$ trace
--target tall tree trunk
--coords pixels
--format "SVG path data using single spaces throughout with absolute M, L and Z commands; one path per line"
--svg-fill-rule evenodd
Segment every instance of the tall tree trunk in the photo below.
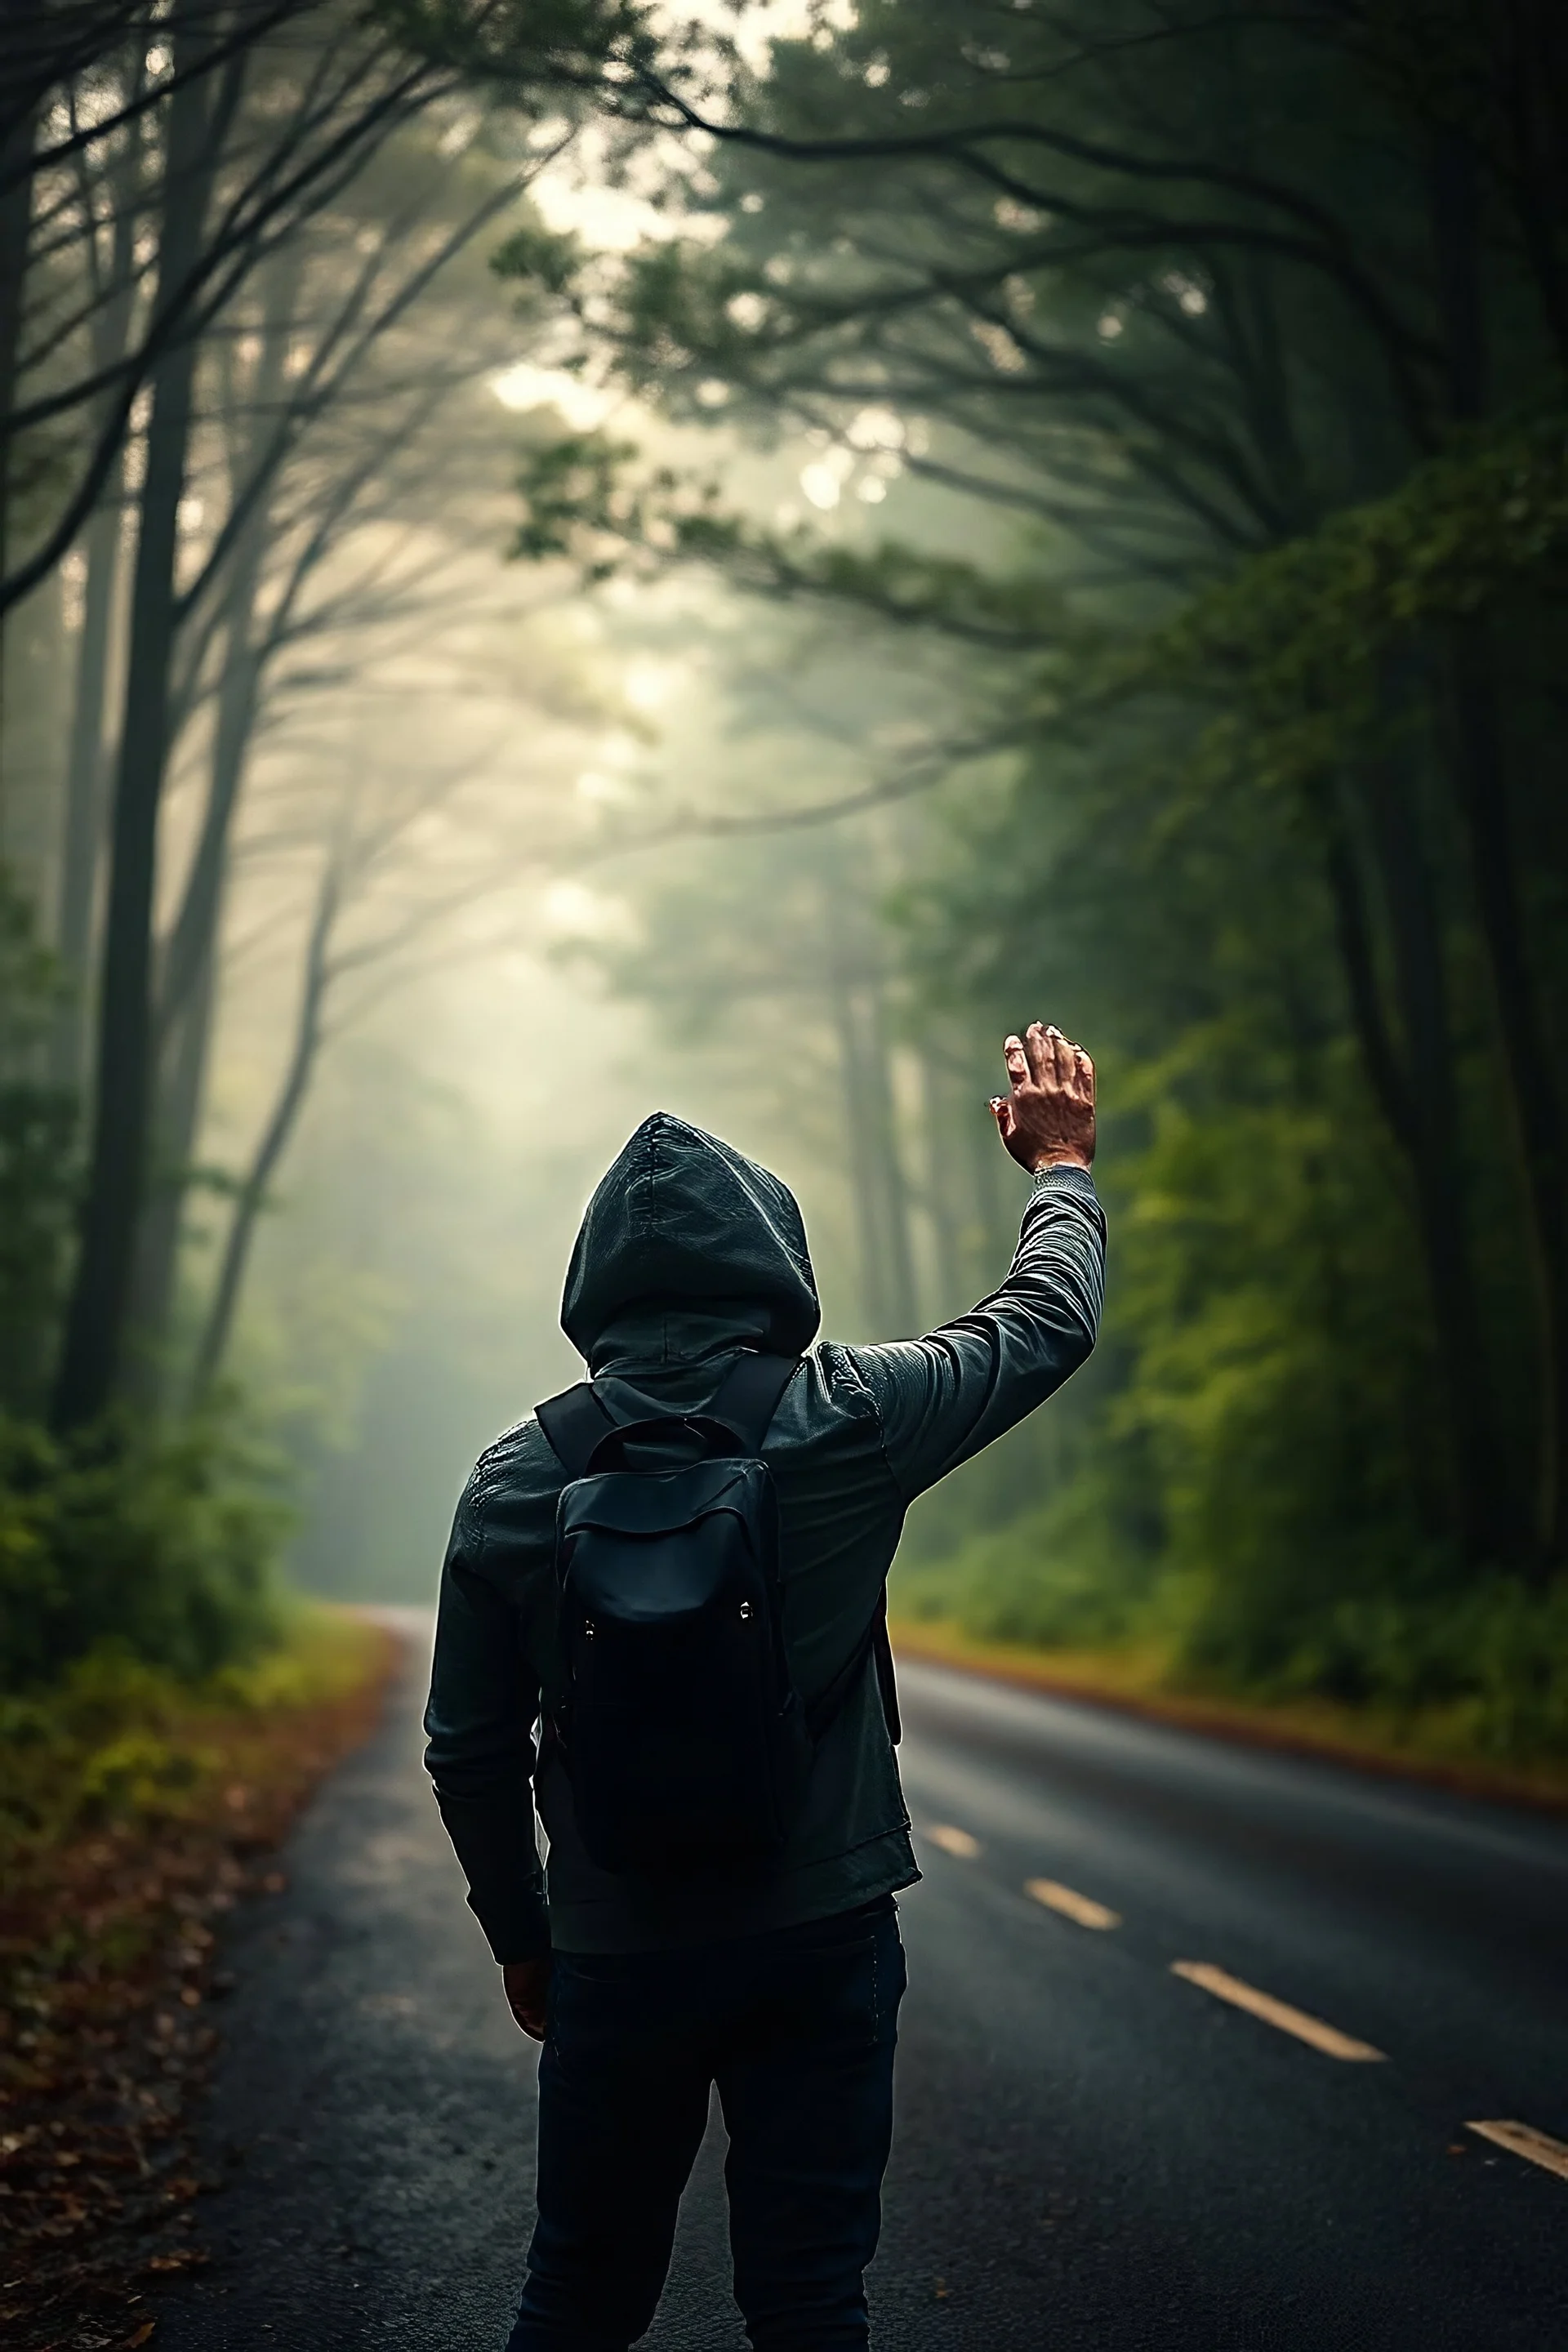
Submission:
M 1464 1555 L 1471 1565 L 1520 1561 L 1528 1546 L 1528 1511 L 1521 1508 L 1497 1410 L 1475 1266 L 1470 1181 L 1456 1113 L 1457 1054 L 1443 937 L 1431 867 L 1411 798 L 1411 778 L 1397 759 L 1389 756 L 1367 774 L 1366 795 L 1387 921 L 1399 1024 L 1403 1035 L 1409 1169 L 1439 1359 L 1438 1375 L 1445 1412 L 1445 1449 Z
M 216 992 L 217 952 L 227 868 L 226 851 L 257 709 L 258 666 L 249 638 L 259 564 L 237 571 L 203 829 L 168 948 L 156 1004 L 154 1055 L 159 1086 L 153 1130 L 157 1176 L 138 1240 L 132 1311 L 140 1369 L 138 1385 L 142 1402 L 154 1405 L 163 1386 L 183 1219 L 204 1104 Z
M 1542 1574 L 1568 1563 L 1568 1124 L 1531 961 L 1528 925 L 1520 895 L 1495 645 L 1483 620 L 1458 624 L 1450 635 L 1447 669 L 1454 786 L 1466 839 L 1479 929 L 1496 1014 L 1502 1078 L 1521 1171 L 1538 1329 L 1540 1390 L 1535 1506 L 1538 1570 Z
M 214 954 L 231 835 L 258 710 L 267 649 L 257 643 L 256 619 L 271 526 L 271 497 L 265 488 L 258 499 L 232 552 L 222 612 L 224 651 L 206 798 L 202 825 L 163 963 L 158 997 L 158 1022 L 166 1028 L 178 1018 L 184 997 Z M 249 396 L 258 420 L 231 470 L 230 498 L 237 503 L 251 487 L 256 468 L 270 463 L 263 446 L 283 381 L 299 276 L 291 270 L 287 275 L 285 301 L 269 307 L 261 360 Z
M 1568 1121 L 1531 963 L 1525 912 L 1519 893 L 1504 719 L 1498 681 L 1498 648 L 1489 623 L 1479 617 L 1456 624 L 1449 635 L 1446 670 L 1453 782 L 1467 847 L 1479 932 L 1490 983 L 1523 1181 L 1538 1328 L 1539 1410 L 1531 1533 L 1536 1568 L 1542 1574 L 1568 1561 Z M 1457 418 L 1468 421 L 1485 413 L 1488 377 L 1477 161 L 1467 142 L 1441 131 L 1434 142 L 1431 189 L 1432 234 L 1451 404 Z M 1557 205 L 1549 226 L 1561 332 L 1565 292 L 1563 196 L 1567 184 L 1560 154 L 1553 161 Z M 1530 7 L 1515 11 L 1515 31 L 1545 39 L 1545 19 Z M 1552 97 L 1561 101 L 1565 53 L 1560 22 L 1551 58 L 1558 71 Z M 1544 244 L 1534 257 L 1552 278 Z
M 1428 173 L 1430 230 L 1439 320 L 1446 360 L 1448 403 L 1454 417 L 1467 422 L 1480 418 L 1486 408 L 1489 368 L 1479 241 L 1480 230 L 1479 173 L 1476 155 L 1467 142 L 1444 130 L 1433 138 Z
M 194 411 L 197 345 L 187 335 L 170 349 L 154 373 L 139 520 L 127 675 L 114 793 L 107 917 L 100 987 L 91 1153 L 79 1227 L 79 1246 L 53 1406 L 54 1424 L 63 1430 L 93 1419 L 110 1404 L 121 1370 L 136 1235 L 144 1183 L 152 1071 L 152 945 L 158 817 L 169 748 L 171 666 L 175 636 L 178 522 Z M 170 101 L 167 164 L 160 225 L 159 306 L 175 298 L 198 260 L 216 160 L 210 125 L 216 113 L 205 77 L 189 79 Z M 213 19 L 191 0 L 174 20 L 175 72 L 212 34 Z
M 112 625 L 121 567 L 125 472 L 122 454 L 112 467 L 86 535 L 86 575 L 67 768 L 56 943 L 72 991 L 56 1025 L 50 1059 L 56 1082 L 75 1090 L 84 1081 L 86 1021 L 103 832 L 104 735 Z M 105 373 L 124 357 L 134 309 L 134 247 L 142 156 L 141 122 L 130 126 L 113 178 L 115 214 L 106 295 L 94 317 L 93 365 Z
M 921 1112 L 924 1157 L 925 1193 L 933 1244 L 934 1264 L 939 1296 L 936 1304 L 939 1318 L 958 1314 L 970 1301 L 964 1244 L 964 1219 L 955 1179 L 957 1091 L 937 1052 L 929 1049 L 920 1055 Z
M 865 914 L 837 875 L 825 876 L 826 964 L 842 1076 L 851 1184 L 857 1214 L 861 1296 L 868 1323 L 877 1338 L 906 1335 L 918 1327 L 908 1187 L 898 1149 L 893 1067 L 886 1036 L 880 980 L 866 951 Z
M 57 1084 L 75 1090 L 84 1080 L 85 1010 L 89 990 L 103 824 L 104 716 L 107 698 L 110 647 L 121 535 L 121 472 L 117 467 L 103 507 L 95 514 L 86 535 L 86 577 L 67 764 L 65 814 L 61 841 L 56 947 L 72 991 L 56 1020 L 51 1045 L 51 1071 Z
M 157 1017 L 161 1034 L 172 1030 L 211 958 L 220 924 L 230 839 L 258 706 L 260 667 L 250 636 L 259 571 L 259 561 L 240 565 L 235 581 L 203 823 L 175 921 L 169 935 L 158 994 Z
M 21 342 L 31 228 L 33 185 L 31 174 L 24 173 L 0 194 L 0 421 L 8 416 L 16 405 L 16 373 Z M 0 579 L 5 576 L 11 547 L 15 454 L 10 436 L 0 434 Z M 0 169 L 7 177 L 32 155 L 37 127 L 31 110 L 0 139 Z M 0 814 L 4 810 L 5 733 L 5 615 L 0 612 Z
M 1495 178 L 1519 225 L 1522 247 L 1535 281 L 1544 320 L 1554 341 L 1560 364 L 1568 365 L 1568 26 L 1560 0 L 1496 0 L 1495 48 L 1506 61 L 1500 75 L 1503 100 L 1493 157 Z
M 320 887 L 309 936 L 295 1037 L 279 1089 L 236 1201 L 209 1311 L 196 1353 L 193 1393 L 198 1401 L 217 1380 L 226 1355 L 258 1225 L 273 1175 L 290 1139 L 307 1094 L 322 1037 L 322 1017 L 331 978 L 330 946 L 338 907 L 340 883 L 335 865 L 329 863 Z
M 890 1311 L 886 1293 L 881 1228 L 881 1199 L 875 1163 L 875 1144 L 865 1113 L 865 1097 L 876 1076 L 868 1070 L 859 1010 L 852 989 L 841 969 L 834 965 L 831 971 L 831 1005 L 838 1043 L 850 1185 L 856 1216 L 858 1268 L 863 1316 L 873 1337 L 889 1336 Z
M 170 1335 L 181 1239 L 203 1109 L 217 992 L 215 941 L 192 985 L 186 990 L 160 1056 L 159 1109 L 155 1135 L 156 1158 L 138 1239 L 133 1292 L 133 1324 L 137 1344 L 132 1371 L 137 1402 L 152 1412 L 159 1407 L 168 1391 Z
M 978 1244 L 970 1271 L 970 1289 L 975 1296 L 991 1288 L 1000 1276 L 1002 1254 L 1009 1248 L 1019 1213 L 1003 1192 L 1003 1180 L 1014 1163 L 1009 1160 L 996 1131 L 994 1120 L 983 1100 L 965 1107 L 961 1129 L 965 1141 L 968 1179 Z M 984 1097 L 1005 1084 L 1000 1071 L 991 1086 L 982 1076 L 978 1090 Z
M 256 617 L 270 531 L 271 492 L 267 487 L 257 499 L 231 556 L 221 615 L 224 652 L 203 822 L 178 909 L 163 955 L 156 994 L 154 1063 L 158 1090 L 153 1124 L 160 1179 L 142 1225 L 133 1289 L 132 1322 L 138 1340 L 144 1402 L 154 1405 L 163 1383 L 188 1175 L 200 1127 L 216 1000 L 218 951 L 231 836 L 258 707 L 265 653 L 257 644 Z M 229 496 L 236 506 L 275 465 L 275 410 L 283 390 L 300 282 L 299 259 L 288 257 L 269 273 L 258 362 L 244 399 L 252 421 L 247 428 L 230 415 Z
M 873 1080 L 867 1089 L 865 1108 L 879 1202 L 879 1222 L 883 1241 L 883 1282 L 889 1336 L 911 1337 L 921 1328 L 911 1227 L 911 1202 L 899 1127 L 895 1059 L 889 1034 L 884 986 L 879 973 L 874 973 L 867 986 L 865 1012 L 868 1056 Z
M 1321 810 L 1325 835 L 1325 872 L 1338 950 L 1343 972 L 1354 1034 L 1372 1096 L 1400 1152 L 1412 1162 L 1419 1150 L 1417 1120 L 1408 1081 L 1384 1010 L 1365 889 L 1338 793 L 1331 787 L 1323 793 Z
M 1449 1113 L 1454 1082 L 1447 992 L 1426 882 L 1410 863 L 1421 854 L 1389 800 L 1403 788 L 1383 774 L 1373 784 L 1384 900 L 1396 940 L 1393 955 L 1401 1022 L 1397 1036 L 1385 1011 L 1367 893 L 1347 823 L 1343 793 L 1325 789 L 1319 810 L 1324 825 L 1326 877 L 1352 1025 L 1371 1092 L 1404 1164 L 1438 1362 L 1438 1394 L 1444 1416 L 1441 1463 L 1460 1540 L 1472 1565 L 1509 1556 L 1522 1534 L 1522 1516 L 1508 1498 L 1502 1450 L 1487 1433 L 1495 1422 L 1485 1369 L 1472 1247 Z

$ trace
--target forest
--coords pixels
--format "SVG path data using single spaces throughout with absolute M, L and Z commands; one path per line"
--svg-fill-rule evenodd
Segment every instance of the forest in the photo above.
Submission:
M 552 1323 L 564 1251 L 596 1171 L 655 1101 L 728 1133 L 797 1185 L 838 1337 L 901 1338 L 960 1310 L 1001 1277 L 1021 1197 L 986 1113 L 1006 1029 L 1055 1019 L 1096 1055 L 1111 1255 L 1109 1323 L 1063 1402 L 916 1512 L 893 1588 L 904 1621 L 1042 1651 L 1142 1657 L 1165 1686 L 1431 1717 L 1452 1748 L 1528 1762 L 1568 1753 L 1568 814 L 1560 757 L 1568 629 L 1568 19 L 1538 0 L 828 0 L 689 9 L 580 0 L 36 0 L 0 31 L 0 1653 L 14 1708 L 118 1659 L 191 1682 L 259 1651 L 289 1589 L 427 1602 L 450 1504 L 478 1448 L 573 1369 Z

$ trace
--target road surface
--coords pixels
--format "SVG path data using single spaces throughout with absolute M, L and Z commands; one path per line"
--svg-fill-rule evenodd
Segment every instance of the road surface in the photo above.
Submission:
M 877 2352 L 1568 2352 L 1568 2179 L 1550 2168 L 1568 2132 L 1568 1832 L 1559 1823 L 912 1665 L 904 1667 L 905 1777 L 926 1879 L 900 1905 L 912 1975 L 900 2048 L 898 2131 L 872 2296 Z M 534 2055 L 511 2027 L 417 1763 L 422 1656 L 415 1643 L 407 1685 L 377 1739 L 328 1785 L 285 1856 L 289 1886 L 243 1919 L 229 1955 L 239 1982 L 221 2015 L 227 2040 L 205 2126 L 209 2159 L 226 2185 L 200 2209 L 215 2264 L 160 2301 L 163 2352 L 500 2351 L 518 2284 L 528 2221 Z M 737 2352 L 744 2338 L 728 2299 L 717 2124 L 686 2202 L 673 2275 L 647 2352 Z M 1477 2132 L 1476 2123 L 1524 2126 L 1526 2156 Z

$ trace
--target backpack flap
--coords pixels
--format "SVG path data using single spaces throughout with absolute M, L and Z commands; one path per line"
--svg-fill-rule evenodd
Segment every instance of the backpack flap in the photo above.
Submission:
M 563 1489 L 558 1509 L 557 1558 L 561 1591 L 588 1611 L 627 1622 L 654 1624 L 710 1606 L 721 1588 L 733 1543 L 748 1544 L 752 1529 L 768 1525 L 776 1532 L 776 1507 L 770 1486 L 760 1492 L 759 1464 L 721 1460 L 659 1474 L 609 1473 L 588 1475 Z

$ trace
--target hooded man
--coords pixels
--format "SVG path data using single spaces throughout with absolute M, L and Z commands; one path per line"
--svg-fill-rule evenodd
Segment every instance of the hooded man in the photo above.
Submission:
M 595 1864 L 581 1833 L 555 1723 L 563 1670 L 557 1636 L 556 1503 L 569 1474 L 534 1416 L 483 1454 L 459 1503 L 441 1585 L 426 1761 L 518 2025 L 542 2042 L 536 2220 L 512 2352 L 622 2352 L 650 2326 L 669 2261 L 677 2212 L 717 2084 L 730 2141 L 726 2172 L 736 2295 L 754 2352 L 833 2352 L 868 2342 L 863 2273 L 879 2239 L 880 2183 L 890 2145 L 893 2045 L 905 1971 L 893 1896 L 918 1879 L 874 1629 L 906 1509 L 919 1495 L 1040 1405 L 1088 1357 L 1098 1331 L 1105 1227 L 1092 1181 L 1095 1074 L 1083 1051 L 1039 1023 L 1005 1042 L 1009 1092 L 991 1103 L 1005 1146 L 1034 1177 L 1014 1262 L 999 1289 L 967 1314 L 915 1341 L 813 1349 L 820 1313 L 802 1221 L 787 1187 L 715 1138 L 658 1112 L 638 1129 L 595 1192 L 568 1271 L 562 1318 L 609 1422 L 701 1413 L 744 1351 L 797 1360 L 760 1444 L 779 1503 L 779 1603 L 789 1673 L 806 1716 L 830 1699 L 787 1840 L 762 1866 L 729 1871 L 613 1872 Z M 542 1872 L 535 1842 L 534 1789 L 550 1850 Z

